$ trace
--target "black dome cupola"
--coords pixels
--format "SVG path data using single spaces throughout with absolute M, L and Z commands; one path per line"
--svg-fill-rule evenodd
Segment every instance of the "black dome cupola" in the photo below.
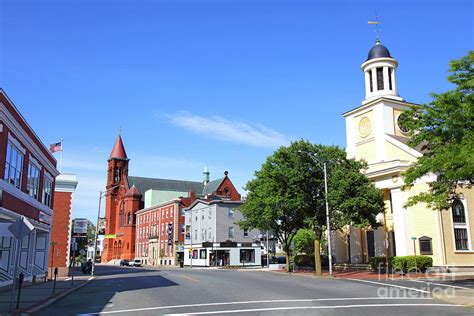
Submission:
M 368 54 L 368 56 L 367 60 L 369 60 L 377 58 L 392 58 L 389 51 L 385 46 L 381 45 L 379 40 L 377 40 L 376 43 L 371 49 Z

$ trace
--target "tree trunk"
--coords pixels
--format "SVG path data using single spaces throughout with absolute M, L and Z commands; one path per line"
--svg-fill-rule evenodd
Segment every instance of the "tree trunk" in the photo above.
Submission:
M 287 251 L 285 252 L 286 256 L 286 272 L 289 273 L 290 271 L 290 266 L 289 255 L 290 255 L 289 251 Z
M 319 275 L 318 276 L 322 275 L 321 263 L 320 254 L 320 241 L 319 239 L 315 239 L 314 243 L 314 247 L 315 265 L 315 275 Z

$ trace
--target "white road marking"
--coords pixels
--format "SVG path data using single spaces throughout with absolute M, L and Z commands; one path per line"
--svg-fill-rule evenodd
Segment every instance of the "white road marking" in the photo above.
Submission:
M 71 278 L 66 278 L 65 281 L 67 281 L 71 280 Z
M 223 305 L 235 305 L 248 304 L 271 303 L 277 303 L 300 302 L 309 302 L 332 301 L 339 301 L 362 300 L 431 300 L 434 298 L 413 298 L 409 297 L 405 298 L 393 297 L 365 297 L 361 298 L 355 297 L 349 298 L 335 298 L 313 299 L 293 299 L 271 300 L 249 301 L 222 302 L 214 303 L 189 304 L 183 305 L 178 305 L 164 306 L 141 308 L 123 310 L 109 311 L 105 311 L 98 313 L 88 313 L 87 315 L 111 314 L 118 313 L 126 313 L 130 312 L 143 311 L 165 309 L 172 309 L 190 307 L 218 306 Z
M 435 285 L 448 287 L 460 289 L 465 289 L 469 290 L 471 288 L 466 287 L 451 285 L 439 283 L 430 282 L 426 281 L 416 280 L 403 280 L 406 281 L 422 283 L 431 284 Z
M 350 280 L 367 283 L 380 285 L 393 287 L 411 290 L 411 291 L 415 291 L 427 294 L 431 294 L 432 293 L 428 291 L 415 288 L 408 287 L 397 285 L 379 282 L 365 280 L 349 278 L 344 278 L 344 280 Z
M 242 313 L 256 312 L 275 311 L 283 310 L 310 309 L 331 309 L 354 308 L 382 307 L 406 307 L 410 306 L 421 307 L 460 307 L 463 305 L 438 304 L 368 304 L 364 305 L 350 305 L 328 306 L 319 306 L 297 307 L 285 307 L 267 308 L 257 309 L 235 310 L 217 311 L 201 312 L 177 314 L 166 314 L 169 315 L 194 315 L 217 314 Z
M 93 275 L 91 278 L 90 276 L 87 280 L 89 281 L 95 278 Z

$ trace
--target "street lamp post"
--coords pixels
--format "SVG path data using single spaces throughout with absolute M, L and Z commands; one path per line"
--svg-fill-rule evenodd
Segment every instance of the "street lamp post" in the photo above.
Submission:
M 299 150 L 298 152 L 307 154 L 319 167 L 322 167 L 324 174 L 325 194 L 326 216 L 327 235 L 328 247 L 329 270 L 329 275 L 332 276 L 332 254 L 330 226 L 329 208 L 328 201 L 328 197 L 327 176 L 327 167 L 326 162 L 322 162 L 319 160 L 311 153 Z
M 99 191 L 99 200 L 98 213 L 96 225 L 94 241 L 94 251 L 92 260 L 91 275 L 95 275 L 95 265 L 97 249 L 98 228 L 99 224 L 100 217 L 101 203 L 101 199 L 107 195 L 108 191 L 109 191 L 116 188 L 120 186 L 121 185 L 117 185 L 103 191 Z

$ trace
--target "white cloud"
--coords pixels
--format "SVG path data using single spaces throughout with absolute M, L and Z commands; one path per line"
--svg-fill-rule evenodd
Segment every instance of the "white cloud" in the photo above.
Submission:
M 167 116 L 172 124 L 186 129 L 196 133 L 204 135 L 208 137 L 231 142 L 259 147 L 268 147 L 273 148 L 288 144 L 291 140 L 282 134 L 260 124 L 251 124 L 243 122 L 228 120 L 219 116 L 214 116 L 206 117 L 194 115 L 187 112 L 180 112 Z

